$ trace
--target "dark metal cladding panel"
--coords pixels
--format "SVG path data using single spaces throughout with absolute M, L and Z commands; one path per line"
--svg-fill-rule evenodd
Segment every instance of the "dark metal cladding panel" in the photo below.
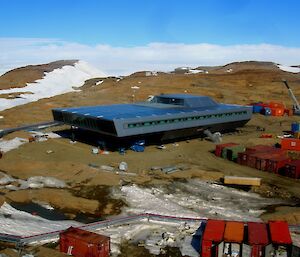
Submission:
M 53 110 L 53 112 L 54 120 L 63 122 L 67 124 L 94 131 L 112 135 L 116 135 L 116 129 L 113 121 L 85 115 L 74 113 L 69 112 L 61 110 Z

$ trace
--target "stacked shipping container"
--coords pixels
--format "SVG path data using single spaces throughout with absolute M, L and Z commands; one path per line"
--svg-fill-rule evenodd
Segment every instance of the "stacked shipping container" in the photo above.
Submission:
M 223 253 L 230 256 L 240 256 L 241 254 L 242 245 L 244 237 L 244 224 L 241 222 L 228 221 L 226 223 L 224 235 L 224 249 Z
M 281 148 L 285 150 L 298 151 L 300 151 L 300 139 L 290 138 L 283 138 L 281 141 Z
M 282 116 L 285 114 L 290 115 L 288 116 L 293 115 L 293 113 L 291 109 L 287 109 L 283 103 L 274 102 L 266 103 L 258 102 L 260 103 L 254 103 L 250 104 L 253 106 L 253 113 L 260 113 L 266 115 L 278 116 Z
M 300 179 L 300 160 L 294 160 L 290 162 L 285 165 L 285 175 L 292 178 L 296 179 Z
M 290 256 L 292 248 L 292 242 L 287 222 L 281 221 L 270 221 L 268 225 L 264 223 L 250 222 L 247 223 L 231 221 L 213 220 L 208 220 L 206 227 L 205 227 L 202 239 L 202 245 L 200 257 L 236 256 L 243 257 L 266 257 L 279 256 L 279 251 L 286 250 L 286 256 Z
M 268 237 L 268 233 L 266 224 L 262 223 L 248 222 L 248 243 L 251 247 L 251 257 L 263 257 L 264 247 L 268 245 L 269 242 Z
M 287 138 L 282 140 L 282 142 L 289 142 L 287 143 L 283 143 L 283 148 L 276 148 L 272 146 L 262 145 L 258 145 L 251 147 L 246 148 L 243 146 L 232 143 L 222 144 L 216 146 L 216 150 L 215 152 L 217 156 L 222 156 L 222 157 L 232 161 L 236 161 L 238 164 L 248 166 L 260 170 L 291 177 L 296 179 L 300 178 L 300 161 L 292 161 L 293 156 L 291 156 L 291 152 L 286 151 L 292 147 L 286 147 L 292 145 L 293 150 L 297 149 L 298 145 L 300 150 L 300 140 L 297 141 L 296 139 Z M 296 147 L 294 145 L 292 142 L 296 142 Z
M 219 247 L 219 243 L 223 241 L 223 238 L 225 226 L 225 221 L 219 220 L 208 220 L 207 224 L 206 225 L 202 240 L 201 255 L 203 257 L 207 257 L 218 256 Z

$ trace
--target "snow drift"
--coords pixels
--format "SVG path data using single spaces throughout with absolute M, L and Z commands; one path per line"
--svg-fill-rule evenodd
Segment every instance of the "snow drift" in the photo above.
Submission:
M 9 99 L 4 98 L 0 98 L 0 111 L 39 100 L 40 99 L 47 98 L 62 94 L 73 91 L 77 90 L 73 87 L 79 87 L 84 84 L 85 80 L 96 77 L 102 77 L 106 75 L 104 73 L 91 66 L 87 63 L 83 61 L 77 61 L 74 66 L 67 65 L 62 67 L 63 68 L 53 70 L 52 72 L 46 73 L 42 79 L 37 80 L 33 83 L 27 83 L 25 87 L 21 88 L 13 88 L 4 90 L 0 90 L 0 94 L 11 94 L 15 93 L 19 94 L 17 98 Z
M 300 68 L 299 67 L 295 67 L 282 65 L 277 65 L 278 68 L 284 71 L 294 73 L 298 73 L 300 72 Z
M 82 223 L 67 220 L 61 221 L 57 221 L 49 220 L 36 216 L 29 214 L 29 213 L 17 210 L 5 202 L 0 209 L 0 219 L 1 233 L 12 234 L 18 236 L 28 236 L 43 233 L 66 229 L 71 226 L 78 226 Z

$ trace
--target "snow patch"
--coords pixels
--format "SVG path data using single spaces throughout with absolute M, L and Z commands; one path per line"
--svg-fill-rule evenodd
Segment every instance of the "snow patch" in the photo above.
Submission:
M 199 222 L 190 222 L 187 224 L 183 222 L 167 222 L 149 221 L 144 220 L 139 222 L 115 226 L 110 226 L 106 228 L 97 229 L 96 232 L 103 235 L 110 236 L 111 240 L 111 253 L 113 257 L 120 255 L 120 245 L 125 240 L 135 244 L 141 244 L 153 254 L 157 255 L 163 252 L 163 249 L 167 246 L 179 248 L 183 256 L 200 256 L 194 249 L 191 244 L 192 237 L 199 226 Z
M 16 137 L 16 138 L 9 140 L 0 139 L 0 150 L 5 153 L 11 150 L 16 149 L 20 146 L 28 142 L 28 140 L 22 138 Z
M 20 93 L 19 97 L 14 99 L 10 99 L 0 98 L 0 111 L 14 107 L 20 105 L 26 104 L 30 102 L 38 101 L 40 99 L 47 98 L 66 93 L 70 92 L 75 91 L 74 87 L 79 87 L 83 85 L 86 80 L 94 77 L 105 76 L 105 74 L 91 66 L 87 63 L 83 61 L 79 61 L 73 66 L 66 65 L 59 69 L 56 69 L 51 72 L 45 74 L 45 76 L 41 79 L 37 80 L 33 83 L 27 83 L 26 87 L 20 88 L 13 88 L 4 90 L 0 90 L 0 94 Z
M 298 73 L 300 72 L 300 68 L 298 67 L 294 67 L 282 65 L 277 65 L 278 68 L 284 71 L 294 73 Z
M 98 80 L 95 84 L 95 85 L 99 85 L 103 83 L 105 81 L 101 80 L 99 82 Z
M 61 138 L 61 136 L 53 132 L 49 132 L 45 133 L 40 131 L 30 131 L 30 133 L 32 136 L 43 137 L 47 139 L 49 138 L 53 139 L 57 138 Z
M 20 211 L 12 207 L 12 206 L 5 202 L 0 209 L 0 221 L 1 233 L 17 235 L 18 236 L 28 236 L 60 230 L 66 229 L 71 226 L 78 226 L 82 224 L 74 221 L 57 221 L 49 220 L 36 216 L 30 214 L 26 212 Z
M 52 188 L 62 188 L 66 187 L 66 183 L 64 181 L 51 177 L 35 176 L 31 177 L 26 180 L 19 179 L 15 179 L 10 176 L 9 175 L 2 172 L 0 172 L 0 176 L 2 176 L 0 180 L 0 188 L 4 188 L 15 191 L 18 190 L 22 190 L 30 188 L 34 189 L 39 188 L 47 187 Z M 16 184 L 18 185 L 13 185 L 14 182 L 18 183 Z
M 36 200 L 32 201 L 34 203 L 39 205 L 44 208 L 48 210 L 54 210 L 56 209 L 49 204 L 49 203 L 41 201 L 34 201 Z
M 202 73 L 206 72 L 203 70 L 189 69 L 190 70 L 186 73 L 184 74 L 192 74 Z
M 264 212 L 262 209 L 269 205 L 280 203 L 280 200 L 263 198 L 256 194 L 233 189 L 209 182 L 198 180 L 190 180 L 186 183 L 180 182 L 174 182 L 170 185 L 148 188 L 143 188 L 136 185 L 124 186 L 121 189 L 122 196 L 129 206 L 123 210 L 128 214 L 149 213 L 159 213 L 162 215 L 173 215 L 185 217 L 204 217 L 224 219 L 254 221 L 260 221 L 259 216 Z

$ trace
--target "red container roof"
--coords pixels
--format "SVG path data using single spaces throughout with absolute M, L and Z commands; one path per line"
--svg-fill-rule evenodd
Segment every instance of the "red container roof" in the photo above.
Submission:
M 271 161 L 285 161 L 285 160 L 289 161 L 291 159 L 289 157 L 280 155 L 276 155 L 278 156 L 273 156 L 268 159 Z
M 109 240 L 110 240 L 110 238 L 102 235 L 84 230 L 78 228 L 70 227 L 70 228 L 59 234 L 68 237 L 70 237 L 77 240 L 85 242 L 94 244 L 98 244 L 103 243 Z
M 291 244 L 292 242 L 288 226 L 288 223 L 284 221 L 269 221 L 269 225 L 271 241 L 276 244 Z
M 221 220 L 208 220 L 206 225 L 203 237 L 203 240 L 218 242 L 221 242 L 223 239 L 224 232 L 225 226 L 225 221 Z
M 224 235 L 224 241 L 229 242 L 241 243 L 243 242 L 244 234 L 244 223 L 240 222 L 228 221 L 226 223 Z
M 247 147 L 246 150 L 251 151 L 258 151 L 267 150 L 271 150 L 276 149 L 275 147 L 267 145 L 254 145 L 256 146 Z
M 268 235 L 267 228 L 266 224 L 262 223 L 250 222 L 248 222 L 248 241 L 250 245 L 267 245 L 269 241 L 268 239 Z

